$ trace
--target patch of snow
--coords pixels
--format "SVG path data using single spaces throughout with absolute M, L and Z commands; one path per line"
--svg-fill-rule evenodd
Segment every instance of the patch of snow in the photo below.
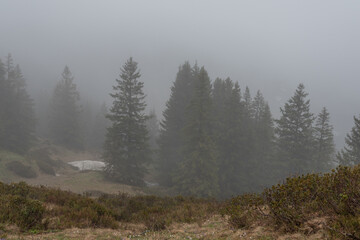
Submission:
M 146 186 L 151 187 L 159 186 L 159 184 L 155 182 L 152 182 L 144 181 L 146 185 Z
M 83 160 L 81 161 L 77 161 L 69 162 L 68 164 L 72 165 L 72 166 L 76 167 L 81 171 L 88 170 L 99 171 L 103 171 L 106 165 L 106 163 L 105 162 L 89 160 Z

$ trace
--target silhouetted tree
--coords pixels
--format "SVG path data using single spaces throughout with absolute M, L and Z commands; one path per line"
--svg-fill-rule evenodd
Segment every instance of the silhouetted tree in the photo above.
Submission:
M 130 58 L 123 66 L 121 70 L 120 79 L 116 79 L 117 84 L 113 87 L 114 93 L 110 94 L 114 100 L 110 112 L 107 116 L 112 125 L 107 130 L 106 138 L 104 148 L 104 159 L 107 163 L 106 171 L 106 176 L 115 181 L 133 185 L 144 185 L 143 177 L 146 171 L 144 164 L 150 161 L 150 152 L 148 144 L 148 133 L 146 127 L 146 121 L 148 117 L 143 113 L 146 107 L 145 98 L 143 91 L 143 82 L 138 80 L 141 76 L 137 67 L 137 63 Z
M 159 161 L 160 181 L 161 185 L 169 187 L 173 185 L 172 179 L 175 171 L 179 163 L 183 158 L 182 152 L 183 144 L 183 135 L 182 130 L 185 126 L 185 115 L 186 109 L 189 104 L 193 94 L 195 77 L 198 71 L 199 71 L 196 65 L 193 69 L 187 61 L 184 64 L 180 66 L 174 83 L 171 89 L 170 99 L 166 102 L 166 108 L 163 113 L 163 119 L 160 123 L 160 132 L 158 144 L 159 144 Z
M 327 171 L 331 169 L 334 158 L 335 149 L 333 137 L 333 127 L 330 123 L 330 115 L 325 107 L 324 107 L 317 117 L 316 122 L 314 129 L 315 138 L 314 163 L 313 162 L 314 167 L 313 168 L 315 172 Z
M 346 136 L 345 140 L 346 146 L 337 154 L 337 158 L 340 164 L 341 165 L 345 165 L 352 166 L 358 164 L 360 164 L 360 117 L 358 118 L 354 116 L 354 124 L 355 124 L 351 130 L 351 132 Z
M 275 171 L 274 171 L 277 167 L 276 158 L 274 157 L 275 151 L 275 143 L 274 126 L 270 108 L 259 90 L 253 100 L 254 118 L 254 141 L 253 152 L 255 168 L 254 173 L 252 180 L 253 190 L 261 190 L 264 186 L 268 186 L 275 181 L 274 177 Z M 262 173 L 267 172 L 267 175 Z
M 240 88 L 238 83 L 233 83 L 228 77 L 226 80 L 216 79 L 214 83 L 213 96 L 214 116 L 212 132 L 218 153 L 218 162 L 219 170 L 218 174 L 219 184 L 221 191 L 220 193 L 222 198 L 227 198 L 245 191 L 246 183 L 248 182 L 247 175 L 244 174 L 246 167 L 244 163 L 243 152 L 243 148 L 242 146 L 244 139 L 242 128 L 242 109 Z
M 282 115 L 279 120 L 276 120 L 277 125 L 276 130 L 278 136 L 279 160 L 284 164 L 284 175 L 291 173 L 301 174 L 310 170 L 313 158 L 313 147 L 314 143 L 313 132 L 313 126 L 312 126 L 314 119 L 313 115 L 310 111 L 310 101 L 305 98 L 309 95 L 304 90 L 304 85 L 300 83 L 295 92 L 294 96 L 290 98 L 283 108 L 280 109 Z
M 80 107 L 78 104 L 80 97 L 79 93 L 77 90 L 76 85 L 73 81 L 73 77 L 72 74 L 66 65 L 62 74 L 62 78 L 57 84 L 54 90 L 51 103 L 50 112 L 49 132 L 51 137 L 55 143 L 59 144 L 71 149 L 82 149 L 83 145 L 83 141 L 81 135 L 81 130 L 79 125 L 79 121 Z
M 26 84 L 19 65 L 13 66 L 13 60 L 10 54 L 7 57 L 5 66 L 0 60 L 0 148 L 19 153 L 25 153 L 30 147 L 35 138 L 34 136 L 35 128 L 35 119 L 33 107 L 33 102 L 26 90 Z
M 206 70 L 202 67 L 198 75 L 198 79 L 196 80 L 195 91 L 188 108 L 186 112 L 186 122 L 184 130 L 184 157 L 180 164 L 178 171 L 174 179 L 176 188 L 182 195 L 194 195 L 204 197 L 214 197 L 219 194 L 217 157 L 216 148 L 211 135 L 212 100 L 211 102 L 211 84 Z

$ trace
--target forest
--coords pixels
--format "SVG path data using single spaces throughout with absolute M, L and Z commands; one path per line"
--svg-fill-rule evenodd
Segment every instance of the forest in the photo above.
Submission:
M 144 175 L 151 174 L 168 195 L 177 195 L 224 199 L 241 194 L 258 192 L 291 176 L 299 176 L 309 173 L 326 173 L 338 165 L 353 166 L 360 162 L 360 120 L 354 115 L 354 126 L 345 139 L 346 146 L 336 153 L 334 142 L 333 127 L 330 122 L 330 114 L 325 106 L 319 113 L 311 113 L 310 108 L 310 99 L 304 85 L 300 83 L 284 106 L 280 108 L 281 116 L 277 119 L 273 118 L 269 105 L 259 89 L 253 97 L 250 89 L 229 78 L 217 78 L 211 80 L 206 69 L 196 64 L 192 66 L 187 62 L 180 65 L 170 90 L 170 96 L 161 117 L 156 116 L 155 110 L 148 111 L 145 95 L 143 89 L 145 78 L 141 74 L 137 62 L 130 57 L 122 66 L 118 78 L 114 81 L 113 92 L 109 93 L 113 101 L 110 107 L 103 103 L 93 105 L 81 105 L 81 94 L 69 67 L 65 66 L 50 98 L 42 103 L 41 107 L 36 106 L 27 91 L 26 82 L 19 65 L 15 65 L 10 54 L 0 62 L 0 149 L 24 155 L 34 146 L 43 140 L 77 151 L 97 151 L 105 163 L 104 178 L 110 181 L 135 186 L 146 186 Z
M 0 163 L 5 161 L 4 167 L 18 176 L 17 180 L 37 178 L 38 174 L 31 164 L 34 160 L 42 174 L 58 177 L 56 171 L 65 164 L 60 159 L 56 160 L 45 146 L 61 146 L 60 151 L 97 152 L 106 165 L 101 174 L 105 181 L 140 188 L 146 193 L 131 195 L 124 192 L 112 193 L 81 190 L 82 194 L 44 186 L 31 186 L 22 181 L 18 183 L 0 183 L 0 236 L 16 239 L 15 234 L 27 237 L 62 238 L 64 234 L 73 238 L 108 239 L 126 235 L 126 239 L 167 239 L 175 236 L 179 239 L 215 239 L 248 235 L 250 239 L 277 239 L 284 235 L 294 239 L 306 238 L 323 239 L 358 239 L 360 231 L 358 225 L 358 192 L 360 181 L 359 161 L 360 131 L 360 118 L 354 117 L 354 125 L 345 140 L 346 146 L 339 151 L 335 150 L 333 127 L 330 122 L 330 114 L 325 106 L 318 114 L 310 112 L 310 99 L 304 85 L 300 83 L 284 106 L 280 108 L 281 116 L 277 119 L 273 118 L 268 104 L 259 89 L 252 98 L 250 89 L 227 77 L 211 80 L 206 69 L 186 62 L 179 66 L 163 115 L 159 121 L 154 109 L 147 112 L 146 96 L 143 91 L 144 82 L 137 62 L 130 57 L 122 66 L 118 78 L 114 81 L 111 106 L 99 104 L 96 112 L 90 105 L 83 107 L 80 102 L 81 94 L 69 67 L 65 66 L 46 108 L 40 111 L 48 117 L 38 121 L 36 106 L 28 92 L 24 76 L 9 54 L 0 64 Z M 154 190 L 147 182 L 149 175 L 159 186 Z M 193 228 L 181 233 L 178 228 Z M 25 161 L 12 160 L 23 156 Z M 77 234 L 67 232 L 74 228 Z

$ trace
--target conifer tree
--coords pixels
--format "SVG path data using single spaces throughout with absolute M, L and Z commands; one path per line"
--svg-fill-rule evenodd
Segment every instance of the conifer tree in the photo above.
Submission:
M 194 195 L 202 197 L 214 197 L 218 195 L 219 191 L 218 179 L 217 175 L 218 171 L 217 161 L 216 147 L 211 136 L 211 118 L 212 112 L 211 89 L 210 81 L 206 70 L 202 67 L 199 72 L 195 87 L 195 91 L 188 108 L 186 112 L 186 124 L 184 130 L 184 137 L 185 141 L 184 148 L 184 157 L 180 164 L 175 180 L 175 185 L 179 193 L 186 195 Z
M 254 116 L 254 162 L 256 165 L 254 175 L 253 184 L 257 190 L 269 185 L 273 180 L 274 174 L 274 170 L 276 167 L 274 162 L 275 144 L 274 127 L 270 107 L 259 90 L 253 100 Z M 262 174 L 266 171 L 269 174 Z
M 114 100 L 110 112 L 107 116 L 112 125 L 107 130 L 103 156 L 108 165 L 105 170 L 106 176 L 112 180 L 132 185 L 144 185 L 143 177 L 146 172 L 145 164 L 151 160 L 149 156 L 150 152 L 148 144 L 148 133 L 146 127 L 146 121 L 148 117 L 143 113 L 146 107 L 145 98 L 143 91 L 143 82 L 139 81 L 140 73 L 137 67 L 137 63 L 130 57 L 121 69 L 120 79 L 116 79 L 116 85 L 113 87 L 114 93 L 110 94 Z
M 271 153 L 274 147 L 274 126 L 271 113 L 270 108 L 267 102 L 265 101 L 263 96 L 259 90 L 255 96 L 253 105 L 254 107 L 254 123 L 255 139 L 256 147 L 255 145 L 256 150 L 255 151 L 259 158 L 267 158 Z
M 241 144 L 242 148 L 242 156 L 244 160 L 243 169 L 244 173 L 242 173 L 247 175 L 247 179 L 253 179 L 255 178 L 254 174 L 256 170 L 255 153 L 255 140 L 254 123 L 255 111 L 251 95 L 250 90 L 247 86 L 243 94 L 242 103 L 242 125 L 241 123 L 242 128 L 243 140 Z M 248 191 L 252 191 L 254 189 L 248 189 Z M 251 186 L 249 183 L 247 186 Z
M 80 126 L 79 127 L 80 107 L 78 104 L 80 97 L 79 93 L 73 80 L 74 80 L 71 72 L 67 66 L 65 66 L 62 76 L 61 80 L 57 84 L 54 90 L 51 103 L 50 116 L 49 128 L 51 137 L 55 143 L 59 144 L 71 149 L 82 149 L 83 143 Z
M 13 89 L 10 83 L 7 79 L 6 69 L 4 63 L 3 63 L 0 58 L 0 148 L 3 149 L 7 149 L 7 140 L 8 136 L 7 131 L 8 126 L 12 120 L 9 118 L 11 102 L 12 98 Z
M 282 115 L 279 120 L 276 120 L 277 125 L 276 130 L 278 136 L 279 160 L 283 163 L 285 176 L 291 173 L 302 174 L 309 171 L 312 163 L 313 155 L 313 148 L 314 142 L 312 125 L 314 120 L 313 114 L 310 111 L 310 101 L 305 98 L 309 95 L 304 90 L 304 85 L 300 83 L 295 92 L 294 96 L 290 98 L 283 108 L 280 109 Z
M 249 87 L 246 86 L 245 93 L 244 91 L 243 104 L 243 110 L 244 114 L 243 114 L 246 119 L 245 120 L 249 122 L 248 124 L 250 124 L 251 121 L 254 117 L 255 111 L 254 106 L 251 95 Z
M 354 116 L 354 125 L 350 133 L 346 135 L 345 142 L 345 147 L 337 154 L 337 158 L 341 166 L 342 165 L 346 165 L 351 166 L 355 165 L 360 164 L 360 117 L 358 117 L 358 118 Z
M 196 65 L 193 69 L 187 61 L 184 64 L 180 66 L 174 83 L 171 89 L 170 99 L 166 102 L 166 108 L 163 113 L 163 119 L 160 123 L 160 132 L 158 144 L 159 146 L 159 161 L 160 181 L 161 185 L 169 187 L 173 185 L 172 179 L 175 171 L 179 163 L 183 158 L 182 152 L 183 144 L 183 139 L 182 130 L 185 126 L 185 111 L 191 100 L 193 93 L 195 77 L 199 71 Z
M 240 88 L 237 82 L 234 84 L 229 78 L 224 81 L 220 79 L 215 80 L 213 94 L 214 115 L 213 134 L 215 143 L 218 150 L 218 159 L 219 173 L 218 171 L 219 184 L 221 191 L 221 197 L 224 198 L 230 197 L 240 193 L 246 191 L 246 187 L 247 179 L 244 173 L 244 161 L 242 153 L 243 151 L 242 144 L 244 140 L 241 125 L 242 109 Z
M 25 153 L 30 147 L 35 138 L 34 136 L 35 128 L 35 119 L 33 107 L 33 102 L 26 90 L 26 84 L 19 65 L 13 66 L 13 60 L 10 54 L 7 57 L 5 66 L 0 62 L 0 138 L 0 148 L 19 153 Z
M 326 171 L 331 169 L 331 163 L 332 163 L 335 151 L 333 136 L 333 127 L 330 123 L 330 115 L 325 107 L 324 107 L 317 117 L 314 129 L 315 140 L 314 159 L 313 168 L 315 172 Z

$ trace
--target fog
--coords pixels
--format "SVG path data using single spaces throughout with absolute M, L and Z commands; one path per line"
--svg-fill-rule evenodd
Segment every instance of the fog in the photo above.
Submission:
M 83 0 L 33 1 L 0 0 L 0 59 L 10 53 L 21 67 L 32 97 L 36 99 L 40 92 L 51 93 L 65 65 L 69 66 L 73 74 L 82 98 L 92 98 L 94 102 L 111 102 L 109 94 L 124 62 L 132 56 L 139 64 L 146 89 L 148 108 L 155 108 L 160 117 L 170 93 L 170 87 L 175 78 L 179 65 L 188 60 L 192 64 L 204 65 L 212 79 L 229 76 L 233 81 L 239 81 L 242 90 L 249 85 L 253 96 L 258 88 L 269 102 L 274 117 L 279 117 L 279 107 L 283 105 L 293 93 L 299 82 L 304 83 L 311 100 L 312 111 L 317 114 L 323 106 L 328 107 L 335 130 L 337 147 L 342 146 L 346 133 L 351 129 L 353 122 L 352 115 L 359 115 L 360 97 L 358 91 L 360 87 L 360 31 L 359 1 L 332 1 L 328 0 L 314 1 L 183 1 L 137 1 L 87 1 Z

